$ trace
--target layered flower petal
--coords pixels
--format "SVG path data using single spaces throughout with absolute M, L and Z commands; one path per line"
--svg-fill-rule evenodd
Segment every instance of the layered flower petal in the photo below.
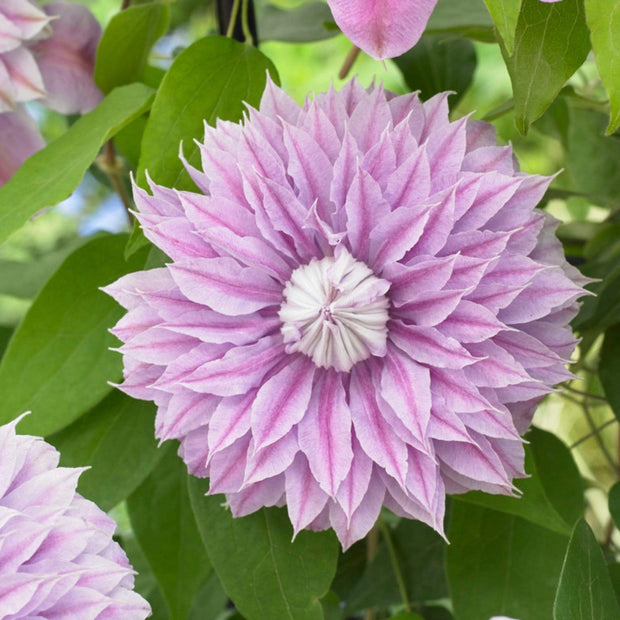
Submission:
M 14 111 L 0 114 L 0 134 L 2 138 L 0 145 L 0 186 L 7 182 L 26 159 L 46 145 L 34 121 L 21 107 Z

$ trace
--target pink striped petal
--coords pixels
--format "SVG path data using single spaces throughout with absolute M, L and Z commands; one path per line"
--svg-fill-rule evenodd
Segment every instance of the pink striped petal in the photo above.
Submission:
M 251 426 L 255 449 L 260 450 L 283 437 L 304 417 L 310 401 L 316 366 L 305 356 L 299 355 L 261 385 L 251 408 Z
M 306 413 L 298 425 L 299 443 L 300 448 L 307 458 L 311 472 L 324 492 L 333 498 L 336 494 L 340 485 L 350 471 L 353 455 L 351 444 L 351 414 L 347 401 L 341 375 L 333 371 L 323 371 L 316 383 Z
M 251 267 L 242 267 L 234 259 L 227 257 L 196 259 L 173 264 L 169 266 L 170 273 L 181 291 L 193 302 L 205 305 L 218 312 L 235 316 L 249 314 L 268 306 L 279 304 L 282 298 L 282 285 L 262 271 Z

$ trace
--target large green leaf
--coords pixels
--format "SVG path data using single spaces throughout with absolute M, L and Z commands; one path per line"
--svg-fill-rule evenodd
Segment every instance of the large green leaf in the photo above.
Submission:
M 503 41 L 508 53 L 512 55 L 514 48 L 515 35 L 519 13 L 521 8 L 522 0 L 485 0 L 488 10 Z
M 144 252 L 138 253 L 126 262 L 123 253 L 128 235 L 97 237 L 69 256 L 40 292 L 17 329 L 0 364 L 0 393 L 2 397 L 0 423 L 8 422 L 27 410 L 33 411 L 19 425 L 20 431 L 41 435 L 47 435 L 64 428 L 100 401 L 112 389 L 108 382 L 121 379 L 121 356 L 108 349 L 118 342 L 108 331 L 123 313 L 121 308 L 98 288 L 110 283 L 126 273 L 142 268 L 146 257 Z
M 587 22 L 590 29 L 592 44 L 599 73 L 609 95 L 610 101 L 610 118 L 606 133 L 611 134 L 620 127 L 620 0 L 585 0 L 585 5 Z
M 207 37 L 196 42 L 178 55 L 161 83 L 143 136 L 142 151 L 138 173 L 138 183 L 143 184 L 147 170 L 154 180 L 168 186 L 186 186 L 191 182 L 178 157 L 179 145 L 183 140 L 185 154 L 190 162 L 197 166 L 199 160 L 199 150 L 192 140 L 202 138 L 204 120 L 213 125 L 218 118 L 237 121 L 241 118 L 245 102 L 256 106 L 265 87 L 267 70 L 273 79 L 277 80 L 276 68 L 264 55 L 254 48 L 223 37 Z
M 555 98 L 565 83 L 581 65 L 585 60 L 590 48 L 589 35 L 585 19 L 583 0 L 564 0 L 554 3 L 545 3 L 538 0 L 523 0 L 516 28 L 514 51 L 512 55 L 503 47 L 504 56 L 513 85 L 515 113 L 515 122 L 518 130 L 523 134 L 527 133 L 530 124 L 540 117 Z
M 456 105 L 471 83 L 476 66 L 476 53 L 473 43 L 466 39 L 449 39 L 444 35 L 423 35 L 419 42 L 410 50 L 399 57 L 393 59 L 403 74 L 405 81 L 411 90 L 419 90 L 422 99 L 428 99 L 438 92 L 449 90 L 456 91 L 451 100 L 451 105 Z
M 108 511 L 132 493 L 156 465 L 163 452 L 158 447 L 154 437 L 154 425 L 155 407 L 152 403 L 132 399 L 116 389 L 93 409 L 66 428 L 47 439 L 61 452 L 61 465 L 73 467 L 90 466 L 89 470 L 81 474 L 77 491 L 100 506 L 103 510 Z
M 115 87 L 139 81 L 147 65 L 148 57 L 153 44 L 166 32 L 169 20 L 169 7 L 158 2 L 130 7 L 116 14 L 109 23 L 98 45 L 94 74 L 95 82 L 104 93 L 108 93 Z
M 395 557 L 391 557 L 388 545 L 384 539 L 379 545 L 375 557 L 367 567 L 362 577 L 347 598 L 345 610 L 350 615 L 369 607 L 386 608 L 401 602 L 401 597 L 396 576 L 396 570 L 400 573 L 410 601 L 420 603 L 431 600 L 437 600 L 449 597 L 445 573 L 445 542 L 434 530 L 420 522 L 403 518 L 394 529 L 381 530 L 390 534 Z
M 620 607 L 617 601 L 602 551 L 585 520 L 580 520 L 575 527 L 568 546 L 553 608 L 553 620 L 618 620 L 620 616 Z
M 604 133 L 607 122 L 605 115 L 593 110 L 581 108 L 576 106 L 569 106 L 570 120 L 568 135 L 568 148 L 566 152 L 566 163 L 568 171 L 574 183 L 574 188 L 601 201 L 601 204 L 616 207 L 620 193 L 620 140 L 613 137 L 604 137 Z
M 292 543 L 293 531 L 285 510 L 274 508 L 264 509 L 243 518 L 234 519 L 229 510 L 222 506 L 223 496 L 203 496 L 209 487 L 206 481 L 190 477 L 189 487 L 192 504 L 203 541 L 212 564 L 219 576 L 224 588 L 246 620 L 263 620 L 270 618 L 285 620 L 320 620 L 324 617 L 320 600 L 328 591 L 336 570 L 338 547 L 334 532 L 300 532 Z
M 88 168 L 94 160 L 103 144 L 129 123 L 142 114 L 149 108 L 153 94 L 153 90 L 142 84 L 133 84 L 115 89 L 93 110 L 75 122 L 66 133 L 35 154 L 23 164 L 9 182 L 0 188 L 0 242 L 27 222 L 29 218 L 44 208 L 54 205 L 68 197 L 77 187 Z
M 452 514 L 448 537 L 451 543 L 447 549 L 447 569 L 455 617 L 459 620 L 479 620 L 501 615 L 526 620 L 550 620 L 554 598 L 568 537 L 562 536 L 515 516 L 468 504 L 455 499 L 452 508 Z
M 620 314 L 618 317 L 618 324 L 611 327 L 605 332 L 603 343 L 601 350 L 599 366 L 599 377 L 609 403 L 616 417 L 620 420 Z
M 564 521 L 571 526 L 579 519 L 583 517 L 585 505 L 583 493 L 583 484 L 581 475 L 569 448 L 556 436 L 549 432 L 533 427 L 528 433 L 526 437 L 529 442 L 536 466 L 536 471 L 547 498 Z
M 620 528 L 620 482 L 618 482 L 610 489 L 608 498 L 609 510 L 612 518 L 617 528 Z
M 186 620 L 196 597 L 212 569 L 203 548 L 188 496 L 186 480 L 188 476 L 185 465 L 177 456 L 173 445 L 168 445 L 163 456 L 151 474 L 127 500 L 132 528 L 143 552 L 159 584 L 169 609 L 172 620 Z
M 551 501 L 543 484 L 543 479 L 539 474 L 537 464 L 531 448 L 525 445 L 525 469 L 530 477 L 514 481 L 515 485 L 522 491 L 522 497 L 514 497 L 499 495 L 492 495 L 477 491 L 473 491 L 459 497 L 460 501 L 474 504 L 513 515 L 519 516 L 547 529 L 568 536 L 571 530 L 572 521 L 568 522 L 562 518 Z M 573 488 L 573 480 L 568 488 Z M 533 437 L 532 442 L 536 441 L 537 437 Z M 549 464 L 554 467 L 554 461 Z

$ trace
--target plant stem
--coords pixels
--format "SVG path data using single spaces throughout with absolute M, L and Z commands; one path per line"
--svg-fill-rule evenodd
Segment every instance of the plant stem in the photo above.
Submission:
M 411 604 L 409 600 L 407 590 L 399 563 L 398 558 L 389 527 L 386 523 L 380 521 L 380 530 L 388 548 L 392 565 L 398 585 L 399 591 L 406 612 L 411 612 Z
M 120 11 L 121 9 L 121 11 L 126 9 L 129 8 L 130 4 L 131 4 L 131 0 L 122 0 Z
M 352 67 L 358 57 L 361 50 L 357 46 L 353 45 L 346 58 L 338 74 L 338 78 L 342 80 L 346 78 Z
M 130 225 L 133 223 L 133 216 L 131 212 L 132 204 L 131 199 L 124 184 L 120 171 L 115 151 L 113 140 L 109 140 L 104 146 L 103 164 L 102 169 L 108 177 L 114 189 L 119 196 L 125 209 Z
M 379 520 L 369 532 L 366 538 L 366 562 L 368 566 L 373 560 L 376 554 L 379 540 Z M 364 620 L 375 620 L 376 614 L 375 608 L 367 608 L 364 615 Z
M 226 34 L 226 38 L 232 38 L 240 7 L 241 3 L 241 0 L 234 0 L 234 3 L 232 7 L 230 18 L 227 29 Z
M 242 21 L 242 28 L 245 39 L 246 44 L 250 45 L 254 45 L 253 37 L 251 31 L 249 24 L 249 0 L 243 0 L 242 3 L 241 19 Z
M 563 385 L 563 389 L 576 394 L 606 403 L 607 403 L 607 399 L 601 396 L 594 394 L 589 393 L 572 387 L 567 384 Z
M 604 423 L 591 432 L 582 437 L 569 446 L 569 449 L 573 449 L 585 441 L 589 439 L 610 425 L 619 421 L 614 417 L 614 418 L 608 420 Z

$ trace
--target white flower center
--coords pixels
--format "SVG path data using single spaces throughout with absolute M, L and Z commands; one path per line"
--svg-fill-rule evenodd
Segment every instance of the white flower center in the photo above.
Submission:
M 318 367 L 333 368 L 339 371 L 349 371 L 356 363 L 372 356 L 384 356 L 386 351 L 389 300 L 386 294 L 390 286 L 388 281 L 378 278 L 365 264 L 354 259 L 348 251 L 338 247 L 335 257 L 316 259 L 296 269 L 284 289 L 284 300 L 278 313 L 282 323 L 281 330 L 289 352 L 300 352 L 310 357 Z

